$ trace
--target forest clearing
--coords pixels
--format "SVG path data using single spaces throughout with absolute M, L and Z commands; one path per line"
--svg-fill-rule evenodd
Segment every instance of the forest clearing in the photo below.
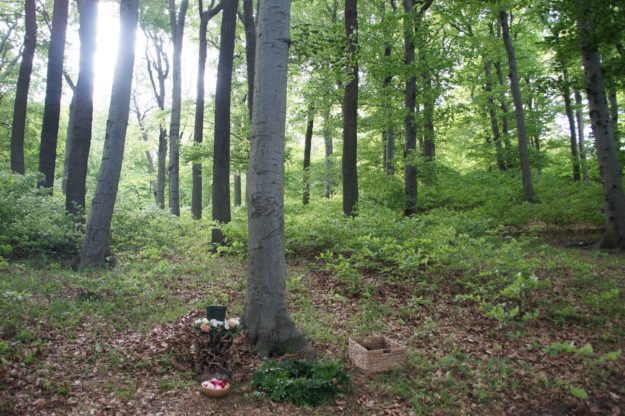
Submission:
M 625 71 L 625 10 L 618 0 L 473 0 L 309 0 L 167 0 L 9 0 L 0 2 L 0 400 L 1 415 L 625 415 L 625 195 L 623 191 Z

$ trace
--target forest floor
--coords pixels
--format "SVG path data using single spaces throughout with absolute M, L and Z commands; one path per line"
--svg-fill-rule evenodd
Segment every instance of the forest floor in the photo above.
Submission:
M 357 292 L 324 268 L 321 259 L 300 257 L 290 259 L 287 283 L 289 303 L 294 321 L 314 343 L 316 356 L 341 360 L 351 378 L 349 392 L 330 406 L 303 409 L 257 397 L 250 387 L 250 375 L 262 362 L 248 350 L 242 335 L 237 339 L 233 359 L 233 392 L 217 401 L 200 395 L 190 353 L 193 336 L 191 324 L 207 303 L 226 302 L 232 317 L 241 314 L 245 288 L 245 261 L 233 256 L 163 257 L 140 255 L 121 257 L 116 271 L 79 274 L 68 270 L 64 265 L 49 261 L 20 261 L 0 263 L 2 308 L 0 342 L 0 414 L 33 415 L 318 415 L 342 414 L 353 415 L 469 414 L 552 415 L 586 414 L 625 415 L 625 360 L 621 352 L 625 342 L 625 320 L 623 312 L 625 281 L 625 254 L 566 247 L 572 242 L 596 238 L 597 229 L 541 232 L 549 248 L 525 254 L 544 262 L 549 282 L 524 299 L 523 309 L 540 311 L 539 316 L 532 320 L 494 319 L 485 315 L 475 300 L 457 297 L 462 291 L 453 272 L 436 267 L 408 280 L 363 270 Z M 408 361 L 403 368 L 387 373 L 366 376 L 350 363 L 347 350 L 349 336 L 381 333 L 408 346 Z M 583 271 L 571 266 L 572 259 L 587 266 Z

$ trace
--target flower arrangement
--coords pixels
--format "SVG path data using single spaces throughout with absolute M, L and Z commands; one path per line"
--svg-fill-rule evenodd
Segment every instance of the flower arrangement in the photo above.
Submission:
M 229 333 L 233 334 L 239 331 L 240 321 L 238 318 L 230 318 L 224 321 L 220 321 L 213 319 L 209 320 L 208 318 L 200 318 L 195 320 L 192 326 L 194 332 L 198 335 L 206 334 L 213 335 L 219 333 Z

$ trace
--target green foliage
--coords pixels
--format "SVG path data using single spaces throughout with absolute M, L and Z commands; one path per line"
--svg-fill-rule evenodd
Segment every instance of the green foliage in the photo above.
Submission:
M 316 406 L 329 403 L 339 395 L 346 391 L 349 379 L 339 361 L 323 361 L 295 360 L 293 361 L 267 362 L 252 375 L 252 386 L 260 396 L 265 396 L 277 402 L 289 401 L 297 405 Z
M 66 255 L 75 253 L 78 247 L 80 235 L 74 218 L 66 214 L 63 200 L 57 196 L 50 196 L 47 190 L 37 188 L 38 175 L 29 174 L 24 176 L 10 173 L 6 170 L 0 170 L 0 192 L 3 196 L 0 200 L 0 256 L 28 256 L 61 254 Z

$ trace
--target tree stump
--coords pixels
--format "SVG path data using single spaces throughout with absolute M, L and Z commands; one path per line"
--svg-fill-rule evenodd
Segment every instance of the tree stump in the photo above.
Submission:
M 230 373 L 232 369 L 230 357 L 230 352 L 233 344 L 234 334 L 226 330 L 222 330 L 209 333 L 197 334 L 194 345 L 194 369 L 197 374 L 213 373 L 219 371 Z

